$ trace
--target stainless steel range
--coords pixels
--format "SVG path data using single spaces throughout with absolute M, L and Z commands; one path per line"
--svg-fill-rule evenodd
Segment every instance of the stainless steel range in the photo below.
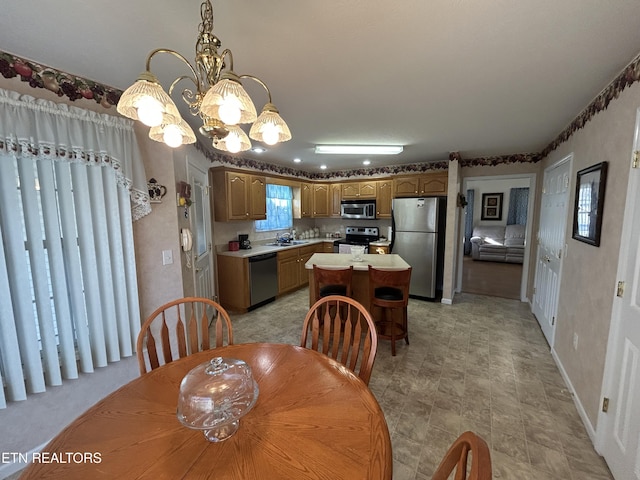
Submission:
M 374 242 L 379 240 L 379 231 L 378 227 L 346 227 L 345 232 L 345 237 L 346 238 L 334 241 L 334 253 L 350 253 L 350 245 L 358 245 L 365 246 L 365 253 L 368 253 L 368 247 L 370 242 Z

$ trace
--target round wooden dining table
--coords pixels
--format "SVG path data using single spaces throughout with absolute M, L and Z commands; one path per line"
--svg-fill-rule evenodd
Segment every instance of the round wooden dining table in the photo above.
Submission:
M 20 479 L 187 479 L 326 479 L 371 480 L 392 478 L 392 450 L 388 428 L 382 411 L 373 394 L 361 380 L 343 365 L 316 351 L 287 344 L 248 343 L 218 348 L 190 355 L 140 376 L 103 399 L 70 424 L 45 447 L 37 461 L 26 468 Z M 256 405 L 240 421 L 240 427 L 235 435 L 219 444 L 207 441 L 202 432 L 184 427 L 175 416 L 180 382 L 191 369 L 217 356 L 241 359 L 250 365 L 260 390 Z

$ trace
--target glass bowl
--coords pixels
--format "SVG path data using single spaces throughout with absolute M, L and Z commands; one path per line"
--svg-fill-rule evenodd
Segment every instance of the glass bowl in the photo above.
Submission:
M 364 246 L 353 245 L 350 247 L 350 251 L 352 256 L 352 260 L 358 262 L 363 261 L 363 255 L 365 250 Z
M 239 420 L 251 410 L 256 403 L 259 393 L 258 385 L 253 378 L 250 366 L 242 360 L 231 358 L 216 357 L 197 366 L 187 373 L 181 382 L 177 410 L 178 420 L 186 427 L 203 431 L 205 437 L 211 442 L 221 442 L 233 436 L 239 428 Z

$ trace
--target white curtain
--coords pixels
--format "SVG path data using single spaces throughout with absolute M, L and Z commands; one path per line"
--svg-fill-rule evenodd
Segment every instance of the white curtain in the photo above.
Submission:
M 44 392 L 49 385 L 61 385 L 64 379 L 78 378 L 78 372 L 89 372 L 133 354 L 135 338 L 140 324 L 133 239 L 132 222 L 149 213 L 150 207 L 144 170 L 130 120 L 100 114 L 0 89 L 0 261 L 0 379 L 4 388 L 0 390 L 0 408 L 5 408 L 7 401 L 25 400 L 30 393 Z

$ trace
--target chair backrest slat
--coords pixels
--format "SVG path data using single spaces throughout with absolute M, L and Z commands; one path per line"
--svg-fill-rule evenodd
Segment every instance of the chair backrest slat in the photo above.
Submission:
M 486 442 L 479 436 L 471 431 L 467 431 L 460 435 L 448 450 L 432 477 L 432 480 L 447 480 L 455 469 L 455 480 L 492 480 L 492 471 L 490 451 Z M 471 464 L 469 467 L 469 451 L 471 454 Z
M 210 343 L 210 335 L 215 335 L 215 346 L 233 345 L 233 333 L 230 317 L 224 308 L 216 302 L 207 298 L 187 297 L 172 301 L 160 307 L 149 316 L 142 325 L 137 341 L 136 348 L 141 375 L 160 366 L 157 348 L 158 343 L 162 346 L 162 354 L 163 364 L 169 363 L 176 359 L 189 355 L 196 352 L 209 349 Z M 208 307 L 212 308 L 216 321 L 215 329 L 209 330 L 210 321 L 207 312 Z M 202 307 L 202 314 L 198 316 L 197 309 Z
M 170 343 L 170 338 L 168 326 L 166 320 L 164 313 L 163 316 L 160 334 L 163 353 L 164 362 L 166 363 L 170 362 L 172 357 Z
M 364 306 L 352 298 L 335 295 L 320 298 L 310 309 L 305 317 L 300 346 L 308 348 L 309 338 L 311 344 L 310 348 L 319 351 L 341 363 L 358 375 L 368 385 L 375 359 L 377 348 L 377 336 L 373 319 Z

